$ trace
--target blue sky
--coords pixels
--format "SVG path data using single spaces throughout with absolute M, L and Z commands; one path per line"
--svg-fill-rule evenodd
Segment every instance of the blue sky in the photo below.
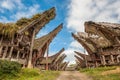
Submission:
M 56 9 L 56 14 L 57 14 L 54 20 L 50 21 L 50 23 L 48 24 L 38 33 L 37 38 L 48 33 L 58 26 L 61 22 L 62 23 L 64 24 L 64 28 L 61 31 L 52 42 L 50 45 L 50 55 L 54 54 L 64 47 L 67 50 L 63 53 L 66 53 L 68 57 L 64 60 L 69 61 L 71 61 L 72 64 L 76 58 L 73 57 L 74 53 L 73 51 L 78 51 L 83 52 L 83 49 L 80 44 L 71 37 L 71 32 L 75 32 L 73 33 L 80 32 L 84 32 L 84 22 L 89 20 L 101 22 L 111 22 L 120 23 L 120 0 L 0 0 L 0 22 L 5 22 L 3 23 L 10 22 L 14 22 L 22 17 L 30 17 L 34 14 L 42 12 L 52 7 L 55 7 Z

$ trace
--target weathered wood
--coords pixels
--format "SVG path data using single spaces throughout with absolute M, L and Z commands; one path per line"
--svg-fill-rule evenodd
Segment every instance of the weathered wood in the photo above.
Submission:
M 102 57 L 103 66 L 104 65 L 106 64 L 105 57 L 104 55 L 100 56 Z
M 113 55 L 110 55 L 111 60 L 111 64 L 112 62 L 114 65 L 115 61 L 114 63 L 114 59 Z
M 17 60 L 19 60 L 19 57 L 20 51 L 17 51 L 17 58 L 16 56 Z
M 48 64 L 48 58 L 49 50 L 49 46 L 47 42 L 47 44 L 46 55 L 46 70 L 48 70 L 49 69 Z
M 19 40 L 18 38 L 17 47 L 22 40 L 23 38 L 23 36 L 22 34 Z
M 119 63 L 120 61 L 120 55 L 118 55 L 117 58 L 117 63 Z
M 33 30 L 32 38 L 31 43 L 29 56 L 28 62 L 28 66 L 26 67 L 30 68 L 33 68 L 32 62 L 32 58 L 33 48 L 35 36 L 35 30 Z
M 3 54 L 2 59 L 6 59 L 5 58 L 7 54 L 8 48 L 8 46 L 5 46 L 5 49 Z
M 12 54 L 14 47 L 11 47 L 8 58 L 11 59 Z
M 3 35 L 0 40 L 0 47 L 3 46 L 1 45 L 3 40 Z
M 0 56 L 2 56 L 2 52 L 3 46 L 0 46 Z

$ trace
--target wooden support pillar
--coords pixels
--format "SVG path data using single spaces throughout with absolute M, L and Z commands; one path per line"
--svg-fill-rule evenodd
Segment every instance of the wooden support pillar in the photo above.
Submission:
M 2 52 L 3 46 L 1 45 L 3 40 L 3 36 L 2 35 L 0 42 L 0 55 L 2 55 Z
M 84 55 L 85 59 L 85 66 L 88 67 L 87 58 L 86 59 L 86 54 Z M 86 53 L 85 49 L 84 48 L 84 53 Z
M 1 45 L 3 40 L 3 36 L 2 35 L 0 42 L 0 47 L 3 46 Z
M 25 53 L 23 53 L 22 58 L 25 58 Z
M 13 49 L 15 47 L 12 46 L 10 50 L 10 52 L 8 57 L 10 60 L 12 55 Z M 11 44 L 14 45 L 14 36 L 12 36 Z
M 102 64 L 105 65 L 106 64 L 105 57 L 104 55 L 100 56 L 102 57 Z
M 114 59 L 113 55 L 110 55 L 111 61 L 113 63 L 114 63 Z
M 47 48 L 46 59 L 46 70 L 50 69 L 48 67 L 48 58 L 49 50 L 49 46 L 47 42 Z
M 18 38 L 17 47 L 19 44 L 20 41 L 21 43 L 23 36 L 23 34 L 20 38 L 19 40 Z
M 96 60 L 95 65 L 95 67 L 98 67 L 98 62 Z
M 17 54 L 17 61 L 19 59 L 19 55 L 20 51 L 18 51 Z
M 30 68 L 33 68 L 32 62 L 32 58 L 33 48 L 35 36 L 35 30 L 33 30 L 32 38 L 31 43 L 29 56 L 28 61 L 28 66 L 26 67 Z
M 118 37 L 115 37 L 116 41 L 120 44 L 120 39 L 119 41 Z
M 56 66 L 57 64 L 57 72 L 59 69 L 58 63 L 57 62 Z
M 8 57 L 10 61 L 12 54 L 14 47 L 12 46 L 10 50 L 9 56 Z
M 118 55 L 117 58 L 117 63 L 119 63 L 120 62 L 119 58 L 120 60 L 120 55 Z
M 0 56 L 2 56 L 2 52 L 3 46 L 0 46 Z
M 6 46 L 3 54 L 2 59 L 6 59 L 5 58 L 7 54 L 8 48 L 8 46 Z

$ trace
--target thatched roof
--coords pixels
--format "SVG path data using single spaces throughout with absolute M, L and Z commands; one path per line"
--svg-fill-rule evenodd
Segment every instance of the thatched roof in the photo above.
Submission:
M 110 32 L 114 34 L 112 35 L 119 36 L 120 36 L 120 24 L 116 23 L 112 23 L 104 22 L 95 22 L 95 24 L 97 24 L 101 26 L 102 28 L 106 29 Z
M 79 36 L 75 34 L 72 33 L 72 35 L 74 38 L 76 40 L 86 49 L 89 54 L 96 53 L 96 49 L 93 45 L 89 43 L 83 38 L 79 38 Z
M 61 64 L 66 57 L 66 56 L 67 55 L 63 54 L 59 56 L 58 57 L 55 61 L 54 60 L 53 66 L 58 66 Z M 56 65 L 56 64 L 57 64 L 58 65 Z
M 55 8 L 51 8 L 51 9 L 44 12 L 42 14 L 40 13 L 37 14 L 32 16 L 31 18 L 22 18 L 15 23 L 0 23 L 0 35 L 1 35 L 11 38 L 13 36 L 14 36 L 15 33 L 19 33 L 23 32 L 24 34 L 24 32 L 28 34 L 29 34 L 29 32 L 25 32 L 31 27 L 37 28 L 36 33 L 38 33 L 38 31 L 45 25 L 39 26 L 40 25 L 45 22 L 46 23 L 47 23 L 52 19 L 55 17 Z M 43 21 L 43 17 L 45 20 L 47 20 L 41 23 L 39 23 L 42 19 Z M 39 25 L 36 25 L 37 24 Z
M 87 55 L 80 52 L 74 51 L 77 55 L 81 57 L 85 60 L 86 59 L 88 61 L 92 61 L 90 55 Z
M 110 47 L 112 44 L 107 40 L 102 37 L 96 36 L 95 35 L 89 36 L 88 33 L 78 32 L 78 36 L 81 38 L 83 38 L 89 43 L 93 45 L 95 46 L 93 47 L 99 48 L 103 48 Z
M 66 56 L 67 55 L 63 54 L 59 56 L 58 56 L 55 61 L 54 61 L 52 66 L 55 66 L 57 63 L 59 66 L 66 57 Z
M 41 49 L 48 41 L 50 43 L 58 33 L 62 28 L 63 26 L 63 24 L 60 24 L 59 26 L 52 31 L 46 35 L 41 37 L 42 38 L 35 39 L 34 45 L 34 49 Z
M 62 62 L 59 67 L 61 70 L 67 62 Z
M 65 64 L 63 64 L 63 68 L 62 66 L 61 70 L 65 70 L 67 66 L 69 63 L 70 62 L 65 62 Z
M 81 63 L 84 63 L 84 60 L 76 55 L 73 56 Z
M 119 40 L 118 42 L 119 38 L 118 39 L 117 41 L 116 37 L 118 37 L 120 36 L 120 24 L 115 23 L 101 22 L 97 22 L 87 21 L 89 22 L 85 22 L 85 32 L 92 34 L 97 34 L 95 35 L 101 36 L 107 40 L 112 44 L 120 43 Z
M 46 57 L 44 57 L 40 63 L 41 64 L 46 64 L 46 62 L 50 63 L 51 63 L 57 59 L 61 54 L 64 50 L 64 48 L 62 49 L 57 53 L 51 56 L 49 56 L 47 61 L 46 61 Z
M 42 30 L 43 25 L 44 27 L 45 25 L 46 24 L 56 16 L 55 12 L 55 8 L 54 7 L 44 12 L 40 15 L 37 15 L 41 17 L 34 16 L 32 19 L 35 19 L 35 20 L 30 23 L 26 26 L 17 32 L 19 33 L 23 33 L 31 28 L 32 28 L 32 31 L 34 28 L 36 35 L 38 33 L 41 28 Z M 38 19 L 36 19 L 36 18 L 37 18 Z

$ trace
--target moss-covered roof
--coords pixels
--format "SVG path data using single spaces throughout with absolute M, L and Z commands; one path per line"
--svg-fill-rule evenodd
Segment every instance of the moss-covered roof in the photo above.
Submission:
M 51 9 L 46 11 L 41 14 L 41 13 L 36 14 L 34 15 L 30 18 L 24 18 L 24 17 L 18 20 L 14 23 L 0 23 L 0 35 L 2 35 L 8 37 L 12 37 L 15 33 L 20 32 L 26 29 L 26 27 L 30 27 L 30 24 L 32 27 L 33 24 L 37 24 L 37 21 L 41 22 L 40 21 L 43 15 L 47 17 L 45 18 L 47 22 L 45 23 L 49 22 L 49 20 L 53 19 L 55 15 L 55 13 L 53 12 L 53 15 L 49 14 L 49 11 L 56 11 L 55 10 L 54 8 Z M 51 19 L 48 18 L 49 16 L 50 18 Z M 36 27 L 35 25 L 34 27 Z M 38 30 L 39 32 L 39 29 Z
M 37 14 L 35 15 L 31 18 L 23 18 L 19 19 L 16 23 L 0 23 L 0 34 L 4 36 L 12 37 L 16 32 L 17 34 L 17 31 L 21 29 L 25 26 L 27 25 L 34 20 L 41 16 L 40 14 Z M 36 16 L 37 16 L 37 17 L 36 18 Z

